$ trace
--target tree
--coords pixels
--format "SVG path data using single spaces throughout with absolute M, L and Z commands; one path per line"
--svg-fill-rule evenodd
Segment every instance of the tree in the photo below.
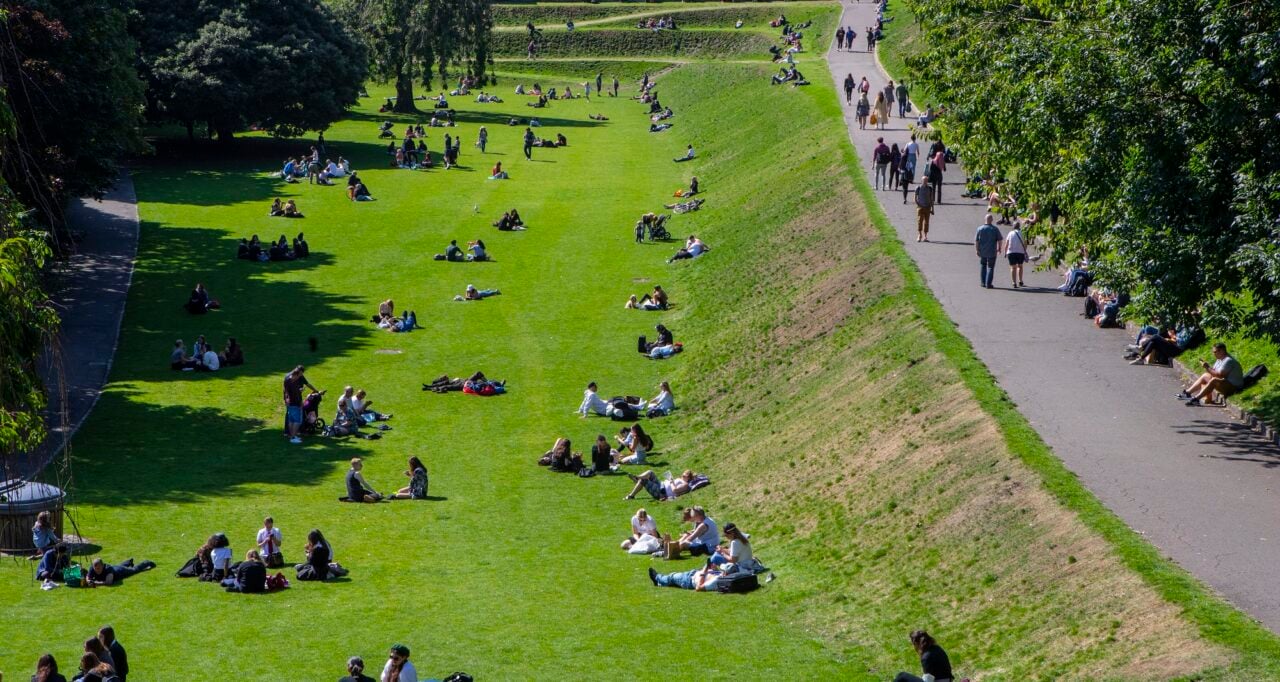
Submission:
M 351 39 L 329 10 L 315 0 L 137 0 L 139 12 L 133 26 L 141 47 L 141 62 L 150 87 L 148 96 L 151 115 L 182 122 L 191 134 L 194 123 L 202 121 L 223 140 L 252 124 L 279 136 L 296 136 L 307 130 L 322 130 L 342 116 L 346 108 L 355 103 L 367 72 L 363 45 Z
M 1143 320 L 1200 321 L 1216 332 L 1241 329 L 1280 335 L 1280 117 L 1280 3 L 1225 0 L 1113 0 L 1095 3 L 1043 0 L 1009 4 L 992 0 L 909 0 L 924 26 L 928 51 L 910 63 L 949 110 L 939 127 L 972 169 L 999 168 L 1020 198 L 1056 208 L 1066 219 L 1055 225 L 1043 223 L 1032 231 L 1049 245 L 1057 263 L 1087 252 L 1101 284 L 1133 293 L 1127 316 Z
M 415 82 L 431 89 L 434 70 L 446 82 L 453 67 L 481 83 L 486 82 L 486 66 L 491 63 L 490 38 L 493 25 L 490 0 L 336 0 L 335 7 L 338 14 L 354 34 L 361 36 L 367 49 L 371 71 L 375 77 L 393 83 L 396 90 L 394 111 L 410 113 L 417 111 L 413 93 Z
M 5 180 L 21 204 L 38 210 L 38 220 L 55 228 L 60 225 L 62 203 L 68 195 L 99 195 L 116 179 L 116 160 L 145 147 L 139 131 L 142 120 L 143 86 L 134 67 L 136 47 L 126 30 L 125 0 L 38 0 L 0 3 L 7 31 L 0 43 L 0 74 L 13 123 L 6 132 L 0 166 Z

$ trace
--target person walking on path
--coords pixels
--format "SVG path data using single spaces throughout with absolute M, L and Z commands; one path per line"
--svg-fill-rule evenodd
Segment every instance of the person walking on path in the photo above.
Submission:
M 615 74 L 612 79 L 612 89 L 613 97 L 618 97 L 619 81 Z
M 870 104 L 866 94 L 862 93 L 856 106 L 855 112 L 858 123 L 861 130 L 865 130 L 870 110 Z
M 889 189 L 888 180 L 888 169 L 891 159 L 891 150 L 884 142 L 884 137 L 877 137 L 877 144 L 872 153 L 874 172 L 874 185 L 875 189 Z
M 1003 236 L 998 227 L 993 223 L 995 217 L 989 213 L 985 215 L 985 223 L 977 229 L 974 240 L 976 253 L 980 260 L 980 285 L 988 289 L 994 289 L 993 280 L 996 258 L 1002 247 Z
M 850 26 L 846 26 L 845 31 L 845 47 L 847 51 L 852 51 L 854 46 L 854 42 L 857 36 L 857 32 Z
M 875 35 L 873 29 L 870 27 L 866 27 L 866 41 L 867 47 L 866 51 L 870 53 L 874 51 L 875 45 Z
M 929 185 L 928 176 L 921 176 L 921 183 L 915 191 L 915 200 L 917 216 L 917 242 L 928 242 L 928 234 L 933 207 L 933 190 Z
M 870 84 L 866 77 L 863 76 L 859 85 L 859 91 L 865 96 L 869 95 L 870 88 Z
M 874 106 L 874 112 L 876 119 L 875 124 L 879 130 L 884 130 L 886 125 L 890 110 L 888 103 L 883 92 L 879 92 Z
M 1027 257 L 1027 250 L 1020 229 L 1020 223 L 1015 221 L 1010 232 L 1006 235 L 1002 244 L 1010 266 L 1010 271 L 1013 288 L 1025 287 L 1023 280 L 1023 266 Z
M 886 119 L 888 116 L 888 112 L 890 112 L 895 101 L 895 89 L 894 82 L 891 78 L 883 91 L 885 99 L 888 105 L 886 112 Z
M 846 76 L 843 84 L 846 97 L 846 105 L 852 105 L 852 95 L 856 87 L 856 83 L 851 73 Z
M 836 46 L 837 52 L 843 48 L 845 37 L 845 30 L 843 27 L 839 27 L 836 32 Z
M 604 96 L 603 83 L 603 76 L 602 72 L 598 72 L 596 78 L 595 77 L 596 91 L 598 96 Z
M 928 165 L 929 180 L 935 191 L 935 204 L 943 204 L 942 191 L 943 175 L 946 168 L 945 155 L 945 151 L 939 150 L 933 155 L 931 160 Z
M 906 117 L 907 113 L 907 109 L 909 102 L 909 90 L 904 81 L 896 86 L 896 98 L 898 105 L 898 109 L 899 117 Z
M 903 152 L 901 175 L 903 186 L 903 203 L 906 204 L 908 199 L 909 183 L 915 178 L 919 148 L 915 135 L 913 134 L 910 139 L 909 143 L 904 147 Z
M 527 127 L 523 137 L 523 151 L 527 160 L 531 160 L 531 152 L 535 138 L 535 137 L 530 128 Z

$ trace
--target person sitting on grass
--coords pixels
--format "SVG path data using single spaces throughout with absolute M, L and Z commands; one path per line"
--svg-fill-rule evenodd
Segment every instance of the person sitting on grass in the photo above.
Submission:
M 501 162 L 500 161 L 495 163 L 495 164 L 491 170 L 491 174 L 489 179 L 500 179 L 502 180 L 509 179 L 508 173 L 503 170 Z
M 954 677 L 949 659 L 945 652 L 928 633 L 922 630 L 916 630 L 909 634 L 909 639 L 920 659 L 922 674 L 940 682 L 954 679 Z M 894 677 L 894 682 L 924 682 L 924 678 L 905 672 L 900 672 Z
M 695 159 L 695 151 L 693 145 L 689 144 L 687 147 L 686 152 L 684 156 L 678 158 L 672 160 L 678 162 L 683 162 Z
M 58 670 L 58 665 L 53 655 L 49 653 L 44 653 L 38 660 L 36 673 L 31 678 L 31 682 L 66 682 L 66 677 L 60 674 Z
M 1185 399 L 1188 406 L 1197 406 L 1207 399 L 1211 401 L 1215 393 L 1224 398 L 1240 391 L 1244 385 L 1244 378 L 1241 365 L 1234 357 L 1230 356 L 1224 343 L 1215 343 L 1212 350 L 1215 360 L 1212 365 L 1204 361 L 1200 363 L 1205 372 L 1199 376 L 1193 384 L 1177 395 L 1178 399 Z
M 747 569 L 753 562 L 753 553 L 748 536 L 744 533 L 733 523 L 727 523 L 723 529 L 725 538 L 730 541 L 729 545 L 718 547 L 708 561 L 713 564 L 723 566 L 727 572 L 732 573 Z
M 455 300 L 459 300 L 474 301 L 501 294 L 500 290 L 494 289 L 488 289 L 480 290 L 470 284 L 468 284 L 463 295 L 455 298 Z
M 187 356 L 185 347 L 182 340 L 178 338 L 175 342 L 171 355 L 170 363 L 171 369 L 176 370 L 193 369 L 196 365 L 196 361 Z
M 365 666 L 363 659 L 358 656 L 353 656 L 348 659 L 347 666 L 347 675 L 339 679 L 339 682 L 380 682 L 363 674 Z
M 112 565 L 105 563 L 100 557 L 93 560 L 89 570 L 86 574 L 86 580 L 91 586 L 102 585 L 112 585 L 138 573 L 148 571 L 155 568 L 156 564 L 151 561 L 145 561 L 135 566 L 133 559 L 128 559 L 120 565 Z
M 284 214 L 283 204 L 280 198 L 275 198 L 272 203 L 269 212 L 269 217 L 282 217 Z
M 63 572 L 70 564 L 70 546 L 65 542 L 59 542 L 45 551 L 37 567 L 37 579 L 43 581 L 50 581 L 61 582 Z
M 514 219 L 510 212 L 505 212 L 499 220 L 494 222 L 493 225 L 500 231 L 510 231 L 523 229 L 523 226 Z
M 304 234 L 300 232 L 292 241 L 292 248 L 294 257 L 298 259 L 308 258 L 309 254 L 309 246 L 304 237 Z
M 221 360 L 219 355 L 209 346 L 205 346 L 202 354 L 197 359 L 196 369 L 199 371 L 218 371 L 221 367 Z
M 73 682 L 119 682 L 119 678 L 116 674 L 114 669 L 109 663 L 102 660 L 95 654 L 86 652 L 81 656 L 79 673 L 73 678 Z
M 49 511 L 42 511 L 37 514 L 36 520 L 32 528 L 32 536 L 33 544 L 37 556 L 42 555 L 48 550 L 61 542 L 55 532 L 51 514 Z
M 695 525 L 692 529 L 682 534 L 677 541 L 677 546 L 681 551 L 688 550 L 695 556 L 705 555 L 709 556 L 714 552 L 720 541 L 719 528 L 715 521 L 709 517 L 701 506 L 691 507 L 687 518 Z
M 696 479 L 706 479 L 690 470 L 685 470 L 678 478 L 665 480 L 659 479 L 656 473 L 650 469 L 637 476 L 628 474 L 635 484 L 632 491 L 623 500 L 631 500 L 643 489 L 650 494 L 653 499 L 659 501 L 673 500 L 692 491 Z
M 229 540 L 224 533 L 216 533 L 210 540 L 208 553 L 211 570 L 211 580 L 220 581 L 230 576 L 233 554 Z
M 457 244 L 455 240 L 451 240 L 444 253 L 444 260 L 451 262 L 463 262 L 466 260 L 463 252 Z
M 604 435 L 600 433 L 591 448 L 590 455 L 593 470 L 597 473 L 604 474 L 613 472 L 616 468 L 616 464 L 614 460 L 613 451 Z
M 341 165 L 329 160 L 325 168 L 325 173 L 327 173 L 330 178 L 340 178 L 346 176 L 346 169 Z
M 298 166 L 293 158 L 288 158 L 284 163 L 281 173 L 282 179 L 287 183 L 294 183 L 298 182 L 296 175 L 297 173 Z
M 408 460 L 408 467 L 404 474 L 411 479 L 409 485 L 400 489 L 395 493 L 389 496 L 389 499 L 409 499 L 422 500 L 426 499 L 429 481 L 427 469 L 417 456 L 411 456 Z
M 258 550 L 250 550 L 245 554 L 245 559 L 236 566 L 235 575 L 222 581 L 221 585 L 229 592 L 245 593 L 250 594 L 262 593 L 266 592 L 267 567 L 261 558 Z
M 617 439 L 621 446 L 630 452 L 631 454 L 617 458 L 618 464 L 644 464 L 647 453 L 654 448 L 654 440 L 646 433 L 641 425 L 637 423 L 632 425 L 625 437 L 620 435 Z
M 294 256 L 289 249 L 289 243 L 286 237 L 282 234 L 277 241 L 272 243 L 268 250 L 268 260 L 276 262 L 294 260 Z
M 648 571 L 650 579 L 656 587 L 672 587 L 690 590 L 716 592 L 719 578 L 723 575 L 723 571 L 718 567 L 709 563 L 702 567 L 682 572 L 659 574 L 654 568 L 649 567 Z
M 299 581 L 322 581 L 329 577 L 332 552 L 331 548 L 322 534 L 318 529 L 314 529 L 308 534 L 308 538 L 305 548 L 306 562 L 295 566 L 296 576 Z
M 659 394 L 649 401 L 645 407 L 647 417 L 652 418 L 669 415 L 675 408 L 674 400 L 668 381 L 662 381 L 659 385 L 660 390 Z
M 572 452 L 570 439 L 561 437 L 556 439 L 552 448 L 545 453 L 539 460 L 539 464 L 548 466 L 551 471 L 562 472 L 578 473 L 583 466 L 581 456 Z
M 660 348 L 672 346 L 674 343 L 674 338 L 672 332 L 662 324 L 658 324 L 655 328 L 657 332 L 657 337 L 654 341 L 645 343 L 639 350 L 643 353 L 652 353 L 653 350 Z
M 191 293 L 188 301 L 184 306 L 189 313 L 194 314 L 204 314 L 210 310 L 218 309 L 221 307 L 219 302 L 211 297 L 202 283 L 197 283 Z
M 418 682 L 415 666 L 409 661 L 410 649 L 402 644 L 397 644 L 391 647 L 388 660 L 381 675 L 380 682 Z
M 601 416 L 606 416 L 609 405 L 603 399 L 599 397 L 597 384 L 593 381 L 588 384 L 584 392 L 584 397 L 577 411 L 583 418 L 587 417 L 590 412 Z
M 690 235 L 686 242 L 685 246 L 677 251 L 667 262 L 669 263 L 678 260 L 696 258 L 706 253 L 710 249 L 701 240 L 694 235 Z
M 363 462 L 361 458 L 357 457 L 351 460 L 349 470 L 346 475 L 345 480 L 347 494 L 346 499 L 351 502 L 364 503 L 375 503 L 382 500 L 382 495 L 375 491 L 365 480 L 362 474 Z
M 374 201 L 374 197 L 372 197 L 368 188 L 363 182 L 358 182 L 353 185 L 349 185 L 349 198 L 353 201 L 359 202 Z M 354 174 L 350 177 L 355 178 Z
M 1130 347 L 1131 351 L 1127 357 L 1133 365 L 1146 363 L 1169 365 L 1172 360 L 1191 348 L 1203 342 L 1204 334 L 1200 329 L 1186 325 L 1181 325 L 1162 334 L 1159 329 L 1149 328 L 1149 333 L 1143 335 L 1138 339 L 1138 343 Z
M 281 215 L 287 218 L 303 218 L 304 216 L 299 210 L 294 199 L 290 199 L 284 203 Z
M 371 408 L 372 401 L 367 398 L 367 393 L 363 388 L 355 392 L 350 402 L 352 407 L 360 419 L 367 423 L 390 420 L 393 416 L 391 413 L 379 413 Z
M 655 285 L 654 289 L 652 293 L 643 295 L 638 302 L 639 308 L 643 310 L 666 310 L 668 307 L 668 295 L 660 285 Z
M 490 260 L 484 242 L 480 239 L 468 242 L 467 250 L 471 252 L 467 257 L 467 261 L 477 262 L 481 262 Z
M 644 508 L 639 508 L 631 519 L 631 535 L 621 543 L 621 548 L 628 551 L 635 543 L 647 536 L 657 539 L 661 538 L 658 531 L 655 520 L 650 516 Z
M 256 542 L 259 556 L 268 567 L 279 567 L 285 565 L 282 553 L 282 535 L 280 530 L 274 526 L 274 519 L 269 516 L 264 519 L 263 526 L 256 535 Z

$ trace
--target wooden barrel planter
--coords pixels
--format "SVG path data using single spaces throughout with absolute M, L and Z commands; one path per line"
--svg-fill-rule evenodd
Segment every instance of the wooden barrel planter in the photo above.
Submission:
M 0 551 L 15 553 L 28 553 L 35 550 L 31 531 L 40 512 L 49 511 L 52 518 L 54 530 L 58 537 L 63 537 L 63 515 L 65 491 L 51 484 L 14 479 L 0 483 Z

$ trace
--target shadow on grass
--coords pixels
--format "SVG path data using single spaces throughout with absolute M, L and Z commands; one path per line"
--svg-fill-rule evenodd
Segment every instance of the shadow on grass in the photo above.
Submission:
M 455 121 L 463 123 L 473 123 L 488 126 L 505 126 L 513 118 L 523 121 L 529 118 L 536 118 L 542 127 L 598 127 L 608 122 L 589 119 L 573 119 L 541 115 L 554 108 L 554 99 L 548 108 L 528 107 L 515 113 L 496 111 L 483 111 L 455 109 Z M 402 126 L 421 124 L 425 125 L 430 119 L 432 110 L 423 110 L 422 114 L 382 114 L 362 112 L 350 112 L 345 120 L 369 122 L 379 124 L 389 120 L 398 125 L 393 130 L 396 142 L 402 140 L 403 130 Z M 428 134 L 435 133 L 441 136 L 452 128 L 428 128 Z M 376 136 L 378 131 L 376 127 L 370 129 L 372 136 Z M 382 138 L 387 141 L 393 138 Z
M 252 484 L 310 485 L 347 464 L 353 451 L 327 439 L 308 439 L 303 446 L 289 445 L 277 423 L 235 416 L 215 407 L 178 405 L 161 406 L 136 401 L 130 391 L 117 389 L 104 392 L 87 431 L 97 431 L 92 442 L 99 444 L 88 457 L 73 451 L 77 484 L 73 490 L 77 502 L 108 506 L 185 501 L 201 498 L 223 499 L 256 494 L 242 488 Z M 146 438 L 136 437 L 145 428 Z
M 121 353 L 113 370 L 112 381 L 218 380 L 253 375 L 281 375 L 297 363 L 314 363 L 318 352 L 326 356 L 345 353 L 370 331 L 363 319 L 339 307 L 347 298 L 327 293 L 303 281 L 267 280 L 268 273 L 295 272 L 332 264 L 335 258 L 324 251 L 326 244 L 312 243 L 312 256 L 301 260 L 261 263 L 234 259 L 237 237 L 211 228 L 180 228 L 147 221 L 142 223 L 137 277 L 131 290 L 126 325 L 128 343 L 139 343 L 155 352 L 143 355 Z M 228 337 L 235 337 L 245 350 L 246 364 L 212 373 L 172 371 L 166 361 L 176 339 L 184 339 L 189 350 L 197 335 L 202 335 L 220 352 Z M 222 308 L 204 315 L 190 315 L 182 307 L 196 282 L 204 283 L 212 296 L 221 302 Z M 288 223 L 289 228 L 299 227 L 296 221 Z

